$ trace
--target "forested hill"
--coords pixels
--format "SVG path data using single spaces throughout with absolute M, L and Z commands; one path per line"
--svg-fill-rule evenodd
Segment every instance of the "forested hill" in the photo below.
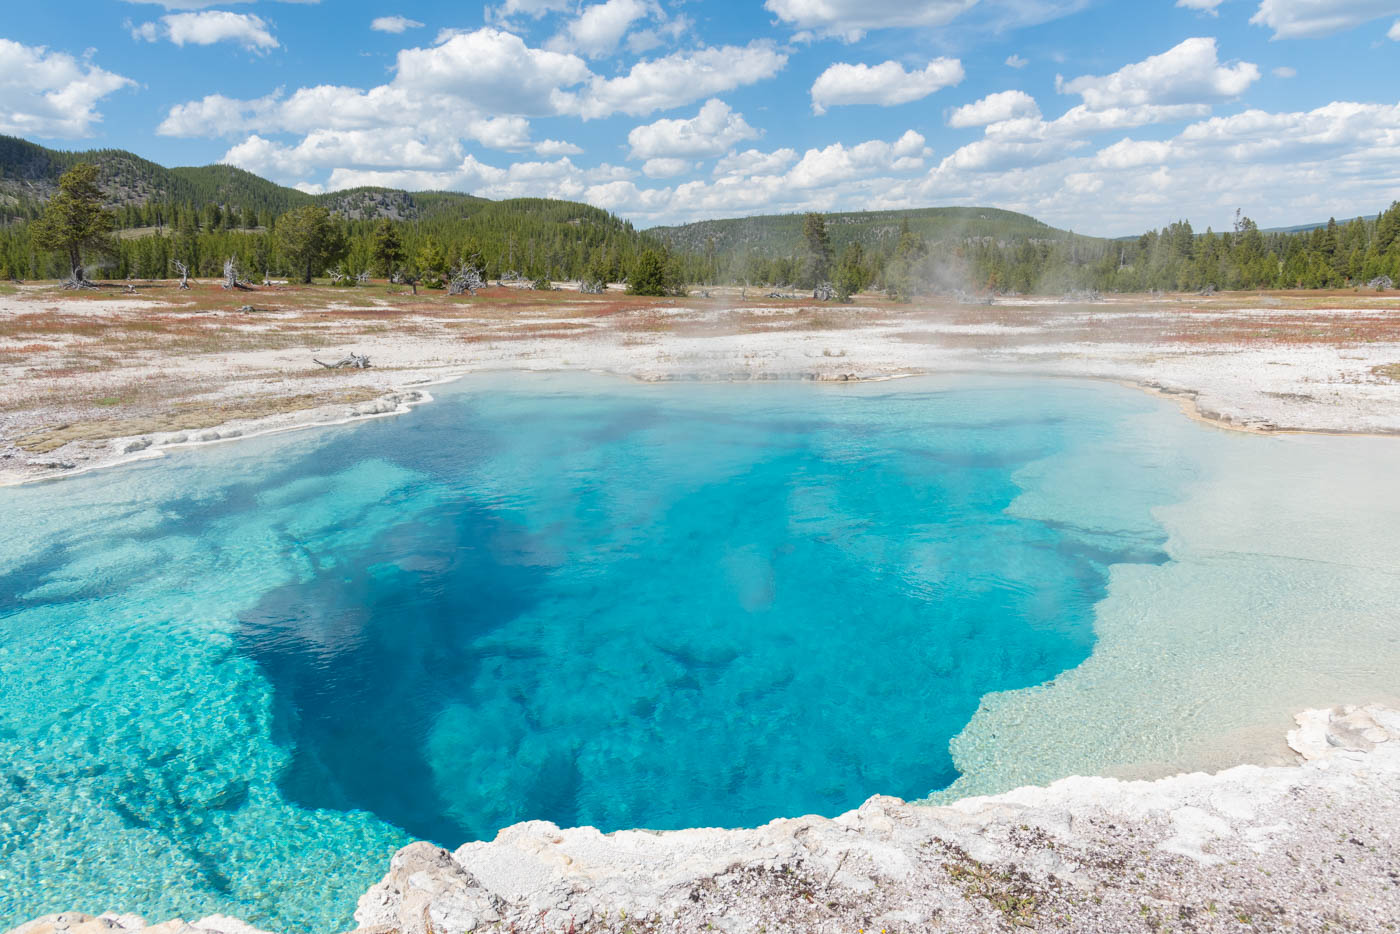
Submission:
M 407 220 L 446 215 L 458 216 L 489 201 L 458 192 L 410 192 L 381 188 L 358 188 L 316 196 L 280 185 L 233 166 L 218 164 L 199 167 L 167 168 L 124 150 L 108 149 L 73 152 L 53 150 L 19 138 L 0 135 L 0 224 L 37 217 L 63 172 L 82 161 L 99 166 L 100 183 L 123 228 L 176 225 L 179 210 L 206 212 L 217 206 L 222 220 L 232 213 L 235 227 L 264 226 L 269 218 L 304 204 L 318 203 L 351 220 L 386 218 Z
M 1072 236 L 1069 232 L 1055 228 L 1026 215 L 994 208 L 972 207 L 944 207 L 903 210 L 871 211 L 824 214 L 833 251 L 839 252 L 852 241 L 871 251 L 893 246 L 905 229 L 928 243 L 962 241 L 972 238 L 990 238 L 1001 241 L 1064 240 Z M 803 214 L 785 214 L 703 221 L 679 226 L 656 227 L 646 231 L 673 249 L 684 252 L 705 253 L 711 251 L 724 255 L 752 253 L 768 256 L 789 255 L 804 249 Z

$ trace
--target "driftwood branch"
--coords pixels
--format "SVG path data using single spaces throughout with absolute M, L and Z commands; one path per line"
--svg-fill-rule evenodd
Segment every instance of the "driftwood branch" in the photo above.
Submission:
M 453 275 L 449 283 L 448 290 L 449 294 L 454 296 L 469 293 L 474 297 L 478 289 L 485 287 L 485 282 L 479 270 L 474 265 L 463 264 Z
M 371 364 L 368 356 L 352 352 L 345 357 L 334 363 L 325 363 L 313 357 L 313 361 L 325 368 L 330 369 L 350 368 L 359 369 L 370 368 Z

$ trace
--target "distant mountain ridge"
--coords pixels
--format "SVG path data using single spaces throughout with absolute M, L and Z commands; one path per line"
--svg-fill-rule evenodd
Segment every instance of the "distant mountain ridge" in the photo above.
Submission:
M 458 192 L 408 192 L 395 189 L 366 187 L 314 195 L 281 185 L 227 164 L 168 168 L 124 150 L 104 149 L 71 152 L 55 150 L 15 137 L 0 135 L 0 217 L 26 217 L 56 190 L 59 177 L 79 161 L 98 165 L 102 188 L 109 194 L 111 207 L 158 202 L 235 207 L 241 213 L 278 214 L 305 204 L 318 203 L 350 219 L 415 219 L 440 213 L 457 213 L 466 208 L 487 204 L 489 200 Z

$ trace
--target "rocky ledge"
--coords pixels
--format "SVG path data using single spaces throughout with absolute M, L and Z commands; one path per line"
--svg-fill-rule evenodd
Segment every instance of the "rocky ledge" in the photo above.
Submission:
M 458 934 L 465 931 L 562 932 L 986 932 L 1014 930 L 1089 932 L 1169 931 L 1392 931 L 1400 929 L 1400 711 L 1369 705 L 1305 712 L 1287 739 L 1303 760 L 1299 767 L 1239 767 L 1215 775 L 1187 774 L 1146 783 L 1084 777 L 934 808 L 879 796 L 841 817 L 788 819 L 745 830 L 626 831 L 611 834 L 532 821 L 503 830 L 494 841 L 466 844 L 453 853 L 421 842 L 398 851 L 386 876 L 360 899 L 355 915 L 360 934 Z M 225 917 L 148 926 L 135 916 L 65 914 L 37 919 L 11 934 L 256 934 L 251 927 Z

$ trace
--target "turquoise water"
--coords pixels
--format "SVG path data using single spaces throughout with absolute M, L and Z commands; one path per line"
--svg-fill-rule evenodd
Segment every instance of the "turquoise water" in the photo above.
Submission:
M 605 828 L 751 825 L 782 816 L 840 813 L 878 792 L 916 799 L 958 779 L 948 747 L 988 693 L 1040 684 L 1084 661 L 1094 645 L 1094 605 L 1105 596 L 1110 565 L 1166 560 L 1152 508 L 1171 502 L 1192 471 L 1187 461 L 1150 462 L 1144 469 L 1099 471 L 1081 485 L 1054 467 L 1103 449 L 1131 459 L 1176 411 L 1126 389 L 1080 383 L 930 380 L 850 386 L 634 385 L 600 377 L 480 376 L 434 392 L 439 400 L 402 417 L 209 448 L 53 483 L 0 491 L 0 926 L 59 909 L 136 911 L 152 916 L 232 914 L 277 930 L 347 929 L 355 900 L 399 845 L 420 837 L 451 847 L 527 818 Z

